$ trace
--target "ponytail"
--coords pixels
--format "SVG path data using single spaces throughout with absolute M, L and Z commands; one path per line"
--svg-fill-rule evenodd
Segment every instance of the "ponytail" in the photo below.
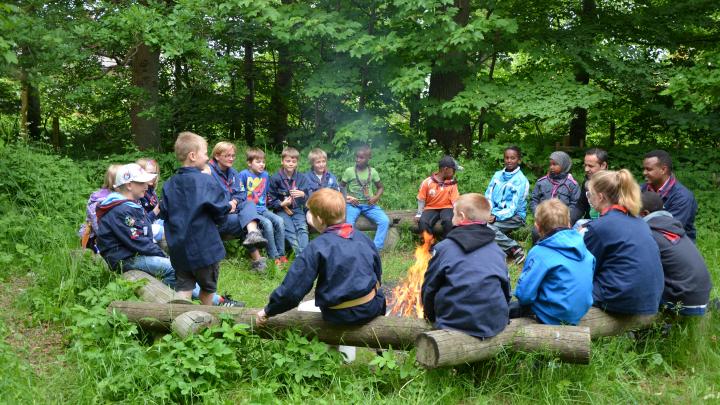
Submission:
M 630 172 L 626 169 L 622 169 L 618 171 L 600 171 L 594 174 L 589 183 L 589 187 L 593 190 L 604 195 L 611 204 L 617 204 L 626 208 L 631 215 L 637 216 L 641 209 L 641 196 L 639 186 Z
M 641 209 L 641 195 L 639 186 L 630 172 L 626 169 L 622 169 L 617 172 L 617 176 L 619 185 L 618 194 L 618 203 L 626 208 L 631 215 L 637 216 Z

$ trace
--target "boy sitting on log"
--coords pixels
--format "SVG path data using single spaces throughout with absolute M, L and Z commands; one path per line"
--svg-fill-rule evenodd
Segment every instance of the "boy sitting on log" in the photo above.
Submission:
M 504 253 L 495 242 L 495 232 L 486 225 L 490 214 L 490 205 L 486 198 L 479 193 L 461 194 L 454 207 L 453 223 L 455 227 L 447 235 L 445 240 L 435 245 L 421 291 L 425 317 L 438 329 L 450 329 L 460 331 L 481 339 L 492 337 L 503 331 L 509 322 L 510 281 Z
M 539 203 L 535 215 L 535 226 L 541 238 L 530 251 L 517 284 L 515 295 L 519 300 L 511 302 L 510 309 L 511 318 L 523 316 L 535 316 L 541 323 L 556 325 L 567 324 L 576 325 L 592 305 L 593 273 L 596 259 L 586 248 L 581 234 L 570 228 L 570 213 L 568 207 L 558 199 L 553 198 Z
M 453 205 L 459 197 L 457 182 L 454 178 L 456 172 L 459 168 L 455 160 L 450 156 L 445 155 L 439 162 L 437 171 L 423 181 L 420 186 L 417 196 L 418 208 L 415 218 L 421 232 L 426 232 L 433 235 L 433 228 L 439 220 L 443 228 L 442 237 L 445 237 L 453 227 L 452 221 L 453 213 Z
M 361 232 L 355 231 L 352 225 L 345 223 L 346 207 L 345 199 L 340 192 L 327 188 L 323 188 L 313 193 L 307 203 L 308 211 L 306 221 L 322 234 L 316 238 L 297 256 L 281 285 L 273 291 L 265 308 L 257 313 L 256 323 L 261 326 L 268 318 L 295 308 L 311 289 L 316 279 L 315 302 L 320 309 L 324 320 L 330 323 L 352 325 L 367 323 L 378 316 L 384 315 L 386 311 L 385 297 L 380 287 L 382 272 L 380 256 L 372 241 Z

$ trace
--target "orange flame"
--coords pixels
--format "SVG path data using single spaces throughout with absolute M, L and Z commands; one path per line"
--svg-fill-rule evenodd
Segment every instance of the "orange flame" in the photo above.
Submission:
M 421 290 L 424 279 L 424 275 L 431 257 L 430 247 L 434 241 L 433 235 L 427 232 L 422 232 L 424 243 L 416 247 L 415 254 L 415 262 L 408 270 L 406 278 L 392 290 L 392 293 L 390 314 L 408 317 L 415 316 L 422 319 L 424 314 L 421 297 Z

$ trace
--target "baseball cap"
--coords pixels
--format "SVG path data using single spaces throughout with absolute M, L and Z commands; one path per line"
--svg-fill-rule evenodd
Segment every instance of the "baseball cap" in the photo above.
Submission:
M 438 164 L 439 168 L 449 167 L 456 171 L 462 171 L 463 167 L 459 165 L 455 159 L 448 155 L 444 155 L 440 160 Z
M 118 187 L 126 184 L 130 182 L 146 183 L 155 179 L 156 175 L 147 173 L 142 167 L 137 164 L 134 163 L 121 166 L 116 174 L 114 187 Z

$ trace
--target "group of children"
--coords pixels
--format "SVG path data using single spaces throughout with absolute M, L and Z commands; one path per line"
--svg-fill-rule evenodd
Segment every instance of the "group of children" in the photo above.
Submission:
M 621 314 L 652 314 L 665 305 L 685 315 L 704 314 L 712 284 L 705 263 L 681 224 L 664 210 L 660 194 L 647 192 L 641 196 L 640 187 L 628 171 L 597 170 L 587 182 L 586 200 L 598 216 L 579 230 L 572 228 L 572 213 L 579 198 L 580 187 L 570 174 L 571 160 L 563 151 L 551 154 L 549 175 L 539 179 L 531 196 L 536 242 L 528 254 L 507 234 L 525 224 L 529 183 L 520 169 L 522 156 L 519 147 L 508 147 L 504 152 L 505 167 L 494 175 L 484 195 L 473 193 L 460 195 L 454 175 L 460 168 L 449 155 L 439 160 L 438 171 L 423 181 L 418 192 L 418 228 L 429 232 L 439 220 L 445 239 L 435 245 L 421 291 L 426 317 L 439 328 L 457 329 L 479 338 L 490 338 L 504 329 L 510 317 L 531 316 L 546 324 L 577 324 L 591 306 Z M 94 239 L 98 250 L 113 270 L 139 269 L 158 276 L 186 297 L 197 296 L 205 304 L 241 305 L 216 293 L 220 262 L 225 255 L 221 234 L 244 235 L 254 263 L 262 260 L 258 249 L 267 245 L 268 255 L 279 265 L 286 263 L 285 244 L 286 240 L 297 255 L 281 285 L 272 293 L 268 304 L 257 316 L 258 323 L 297 306 L 315 282 L 315 301 L 327 321 L 340 324 L 361 324 L 386 313 L 386 304 L 381 287 L 382 267 L 379 255 L 390 220 L 377 204 L 384 190 L 378 171 L 369 165 L 371 149 L 363 146 L 356 151 L 355 165 L 345 170 L 339 180 L 327 170 L 327 154 L 316 148 L 309 153 L 311 168 L 306 174 L 297 172 L 299 152 L 287 146 L 281 153 L 281 168 L 272 176 L 265 171 L 265 153 L 255 147 L 246 150 L 248 168 L 239 173 L 234 170 L 235 146 L 221 141 L 208 158 L 206 140 L 187 131 L 176 139 L 175 153 L 182 166 L 164 185 L 161 201 L 154 192 L 158 170 L 154 160 L 109 168 L 103 188 L 90 197 L 84 241 L 90 247 Z M 354 229 L 353 223 L 361 213 L 378 224 L 374 241 Z M 524 265 L 512 297 L 506 258 Z M 157 225 L 162 227 L 169 253 L 169 259 L 153 239 Z M 308 243 L 308 225 L 321 234 Z

